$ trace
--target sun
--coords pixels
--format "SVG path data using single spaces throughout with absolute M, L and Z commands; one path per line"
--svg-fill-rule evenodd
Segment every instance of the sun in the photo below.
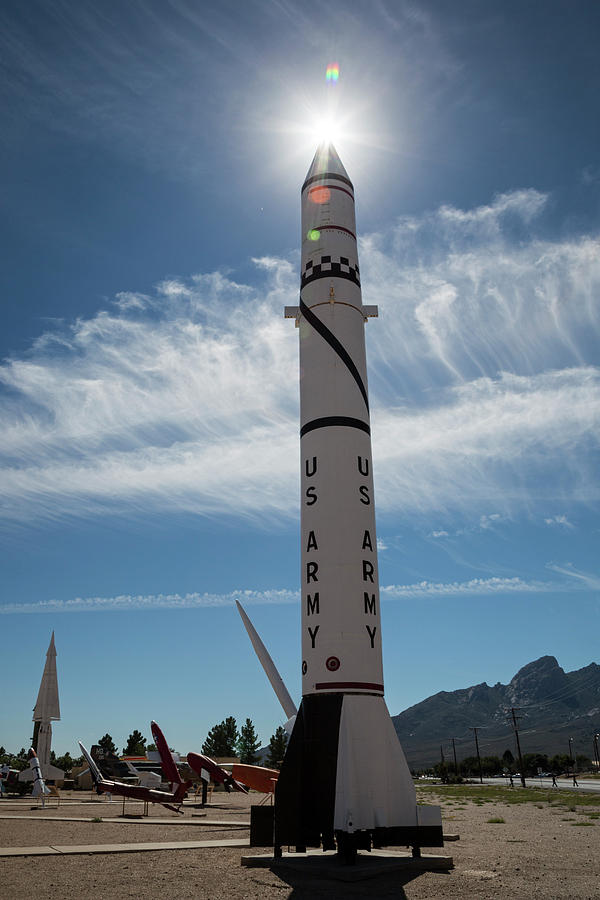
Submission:
M 315 120 L 312 130 L 314 139 L 318 143 L 336 143 L 341 138 L 341 129 L 338 121 L 333 116 L 327 116 Z

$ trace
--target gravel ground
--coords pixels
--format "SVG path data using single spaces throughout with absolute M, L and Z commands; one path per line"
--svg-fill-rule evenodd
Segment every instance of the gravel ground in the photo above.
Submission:
M 201 900 L 247 900 L 251 898 L 309 900 L 357 897 L 432 900 L 439 898 L 491 898 L 597 900 L 600 896 L 600 829 L 599 807 L 581 806 L 574 809 L 549 804 L 543 791 L 539 803 L 513 804 L 442 799 L 445 832 L 460 833 L 460 841 L 447 844 L 443 852 L 454 857 L 455 868 L 448 873 L 388 874 L 363 882 L 345 883 L 322 879 L 299 872 L 275 874 L 268 869 L 251 869 L 240 866 L 241 856 L 253 851 L 224 848 L 99 855 L 0 858 L 0 895 L 6 900 L 84 898 L 88 900 L 121 900 L 132 897 L 161 900 L 192 897 Z M 0 847 L 162 841 L 192 841 L 246 837 L 248 831 L 191 824 L 201 810 L 186 808 L 186 825 L 141 824 L 134 819 L 116 823 L 35 821 L 42 815 L 105 817 L 120 815 L 121 803 L 61 804 L 61 808 L 31 809 L 31 800 L 16 804 L 6 799 L 0 803 L 0 815 L 27 815 L 27 819 L 0 819 Z M 249 805 L 237 795 L 216 795 L 205 819 L 249 820 Z M 163 819 L 173 815 L 155 807 L 150 818 Z M 142 811 L 133 803 L 127 805 L 127 813 Z M 425 802 L 436 802 L 430 794 Z M 499 817 L 505 822 L 488 822 Z

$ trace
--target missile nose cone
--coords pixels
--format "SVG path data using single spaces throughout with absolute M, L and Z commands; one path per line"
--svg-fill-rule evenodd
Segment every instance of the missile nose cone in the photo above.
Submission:
M 339 175 L 348 180 L 350 179 L 332 142 L 328 141 L 324 141 L 318 147 L 306 177 L 305 182 L 317 175 L 323 176 L 327 174 Z

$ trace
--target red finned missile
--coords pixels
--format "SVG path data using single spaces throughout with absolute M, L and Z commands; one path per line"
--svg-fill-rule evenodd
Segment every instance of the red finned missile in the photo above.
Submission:
M 187 761 L 193 771 L 203 777 L 203 771 L 209 775 L 212 781 L 218 784 L 222 783 L 228 791 L 232 788 L 236 791 L 248 793 L 247 787 L 236 780 L 231 773 L 227 772 L 224 768 L 207 756 L 193 752 L 187 754 Z
M 181 807 L 186 794 L 192 783 L 188 781 L 183 782 L 176 767 L 165 739 L 157 725 L 153 722 L 152 734 L 156 738 L 158 734 L 162 740 L 160 744 L 157 740 L 157 746 L 161 759 L 161 763 L 169 781 L 172 777 L 172 793 L 160 790 L 137 785 L 130 785 L 117 781 L 104 778 L 99 768 L 83 744 L 79 741 L 80 748 L 87 762 L 96 790 L 98 794 L 106 793 L 147 802 L 160 803 L 166 808 L 177 813 L 182 813 Z M 169 764 L 169 761 L 174 767 L 174 771 Z

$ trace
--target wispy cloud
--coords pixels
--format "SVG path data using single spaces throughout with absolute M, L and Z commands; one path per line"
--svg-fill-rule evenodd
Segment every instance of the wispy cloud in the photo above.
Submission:
M 390 231 L 365 237 L 362 242 L 361 269 L 366 302 L 378 302 L 386 334 L 377 334 L 378 322 L 367 329 L 372 346 L 371 362 L 377 355 L 375 378 L 389 377 L 399 390 L 398 403 L 427 402 L 427 392 L 443 384 L 455 385 L 505 372 L 526 376 L 548 371 L 575 368 L 597 361 L 597 337 L 600 320 L 600 304 L 597 291 L 600 280 L 600 242 L 595 235 L 554 242 L 536 239 L 535 222 L 531 223 L 532 209 L 544 209 L 538 192 L 519 191 L 488 206 L 450 216 L 446 209 L 416 218 L 404 218 Z
M 598 489 L 588 449 L 596 444 L 595 432 L 600 414 L 600 372 L 591 366 L 582 369 L 543 373 L 535 376 L 520 376 L 504 373 L 497 378 L 478 379 L 450 392 L 445 403 L 416 411 L 378 411 L 374 421 L 377 495 L 379 510 L 410 509 L 416 511 L 478 508 L 493 502 L 506 514 L 535 500 L 535 493 L 571 501 L 594 502 L 598 500 Z
M 575 527 L 568 519 L 566 515 L 562 514 L 558 514 L 551 517 L 546 517 L 544 520 L 545 524 L 555 527 L 559 527 L 571 530 Z
M 492 577 L 484 579 L 477 578 L 464 582 L 457 582 L 443 583 L 424 581 L 415 584 L 403 585 L 391 585 L 380 587 L 380 593 L 384 599 L 418 598 L 424 596 L 454 596 L 458 597 L 475 596 L 484 596 L 490 594 L 525 593 L 540 593 L 553 592 L 557 590 L 557 585 L 551 582 L 533 581 L 527 581 L 517 577 L 508 578 L 504 577 Z
M 491 513 L 493 514 L 483 515 L 480 517 L 479 526 L 481 530 L 489 530 L 493 528 L 493 526 L 501 521 L 503 517 L 497 513 Z
M 236 599 L 245 605 L 278 605 L 298 603 L 301 597 L 297 590 L 279 589 L 260 591 L 248 589 L 240 589 L 223 594 L 203 593 L 140 595 L 123 594 L 112 597 L 94 597 L 39 601 L 31 603 L 11 603 L 0 605 L 0 614 L 115 612 L 127 612 L 157 609 L 179 609 L 234 606 Z M 416 598 L 426 596 L 451 596 L 455 598 L 520 593 L 561 593 L 573 591 L 573 584 L 569 581 L 546 581 L 526 579 L 517 576 L 476 578 L 461 582 L 439 582 L 423 581 L 411 584 L 380 586 L 381 600 L 388 601 Z M 581 589 L 597 589 L 600 585 L 600 578 L 574 569 L 568 564 L 563 567 L 549 563 L 548 568 L 562 575 L 579 580 Z
M 552 563 L 548 563 L 547 568 L 559 574 L 564 575 L 591 590 L 600 590 L 600 576 L 595 573 L 591 573 L 579 570 L 574 567 L 572 563 L 566 563 L 562 565 Z
M 0 606 L 0 614 L 62 613 L 111 612 L 125 612 L 164 609 L 176 610 L 180 609 L 233 606 L 237 599 L 245 605 L 272 604 L 282 605 L 296 602 L 300 599 L 297 591 L 272 589 L 265 591 L 241 590 L 223 594 L 214 594 L 204 593 L 141 595 L 118 595 L 114 597 L 99 597 L 77 598 L 69 600 L 52 600 L 29 603 L 8 603 Z
M 600 431 L 600 369 L 596 366 L 600 310 L 600 242 L 592 237 L 553 243 L 522 235 L 544 203 L 536 192 L 519 191 L 470 212 L 445 209 L 419 219 L 404 220 L 386 233 L 368 236 L 362 243 L 364 302 L 379 302 L 382 321 L 372 320 L 367 327 L 377 500 L 379 512 L 410 515 L 466 510 L 487 529 L 509 514 L 542 501 L 594 503 L 600 494 L 594 457 Z M 183 511 L 206 515 L 248 516 L 261 521 L 298 515 L 297 433 L 297 332 L 282 316 L 283 305 L 293 303 L 298 289 L 296 259 L 255 259 L 256 277 L 247 285 L 218 272 L 162 282 L 153 293 L 123 293 L 97 316 L 50 330 L 26 354 L 7 360 L 0 370 L 0 521 L 27 523 L 116 512 L 130 516 Z

